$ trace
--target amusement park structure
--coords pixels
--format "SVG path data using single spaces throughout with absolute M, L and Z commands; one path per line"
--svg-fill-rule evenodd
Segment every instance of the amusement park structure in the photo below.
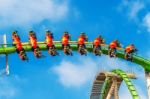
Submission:
M 133 79 L 137 79 L 136 78 L 135 74 L 129 73 L 126 74 L 125 72 L 119 69 L 115 69 L 117 70 L 114 70 L 110 72 L 101 72 L 97 74 L 95 79 L 93 83 L 92 89 L 90 97 L 90 99 L 119 99 L 119 95 L 118 94 L 119 88 L 123 80 L 126 84 L 126 85 L 128 88 L 131 94 L 133 99 L 139 99 L 138 93 L 137 92 L 129 78 Z
M 134 99 L 139 99 L 139 97 L 133 85 L 129 79 L 130 78 L 135 78 L 135 75 L 133 74 L 126 74 L 124 71 L 120 70 L 117 69 L 110 72 L 102 72 L 97 75 L 96 79 L 93 83 L 93 86 L 91 94 L 90 99 L 118 99 L 118 93 L 119 87 L 122 81 L 126 81 L 125 82 L 133 98 Z M 139 65 L 143 67 L 145 71 L 145 76 L 147 81 L 147 85 L 149 98 L 150 99 L 150 60 L 144 58 L 136 55 L 133 55 L 133 57 L 132 62 Z M 1 45 L 4 45 L 0 47 L 0 54 L 2 54 L 6 55 L 6 74 L 9 74 L 8 57 L 8 55 L 16 52 L 16 47 L 11 44 L 7 44 L 6 37 L 6 35 L 4 35 L 3 38 L 4 44 Z M 117 50 L 116 57 L 118 58 L 125 59 L 124 56 L 125 55 L 124 50 L 123 48 L 117 48 Z M 32 51 L 32 47 L 30 43 L 28 42 L 23 42 L 25 43 L 21 43 L 23 47 L 24 51 Z M 102 54 L 108 55 L 109 47 L 107 44 L 101 44 L 101 48 Z M 37 42 L 37 44 L 40 50 L 44 51 L 47 50 L 47 46 L 45 42 L 45 41 L 43 42 Z M 77 41 L 69 41 L 70 46 L 73 51 L 77 51 L 78 49 Z M 86 48 L 88 52 L 93 52 L 93 42 L 85 42 Z M 53 41 L 53 45 L 54 44 L 56 49 L 58 50 L 62 50 L 62 45 L 61 41 Z M 11 46 L 6 46 L 9 45 Z

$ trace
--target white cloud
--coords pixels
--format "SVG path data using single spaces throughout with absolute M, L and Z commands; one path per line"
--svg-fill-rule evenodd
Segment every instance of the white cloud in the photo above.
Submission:
M 76 62 L 67 61 L 65 60 L 61 62 L 59 66 L 54 66 L 52 69 L 57 75 L 59 78 L 60 83 L 66 87 L 79 87 L 85 84 L 85 83 L 92 82 L 96 74 L 100 71 L 109 71 L 118 68 L 130 73 L 135 73 L 138 79 L 132 81 L 136 88 L 138 93 L 139 93 L 140 97 L 144 97 L 141 99 L 146 99 L 147 96 L 146 89 L 143 93 L 142 88 L 146 88 L 146 84 L 144 76 L 144 72 L 142 68 L 137 65 L 134 65 L 133 63 L 125 61 L 121 61 L 120 59 L 110 58 L 108 56 L 104 56 L 102 57 L 93 59 L 91 58 L 87 58 L 81 59 L 81 57 L 77 57 L 76 60 L 77 58 Z M 128 99 L 126 98 L 132 99 L 132 97 L 128 91 L 127 87 L 126 86 L 124 82 L 121 88 L 119 96 L 124 98 L 122 99 Z M 137 86 L 141 86 L 142 87 L 137 87 Z M 141 83 L 142 85 L 142 86 L 140 85 Z M 81 65 L 78 65 L 79 64 Z
M 28 82 L 28 80 L 24 78 L 20 78 L 20 76 L 16 75 L 12 75 L 8 76 L 4 75 L 0 75 L 0 99 L 13 99 L 21 94 L 22 94 L 21 87 L 19 86 Z
M 13 97 L 17 94 L 17 90 L 15 86 L 7 79 L 1 77 L 0 82 L 0 98 L 3 99 L 9 99 Z
M 150 2 L 147 0 L 142 1 L 140 0 L 122 0 L 122 1 L 117 8 L 119 9 L 117 10 L 123 14 L 123 15 L 127 16 L 128 19 L 136 24 L 138 27 L 137 33 L 140 34 L 142 33 L 143 29 L 144 27 L 144 29 L 146 28 L 149 33 L 150 31 L 150 12 L 148 12 L 147 11 L 147 6 L 149 6 Z M 147 15 L 142 15 L 145 13 L 140 13 L 143 12 L 147 12 L 146 14 Z
M 144 25 L 147 29 L 148 32 L 150 32 L 150 12 L 146 14 L 143 20 Z
M 143 10 L 143 9 L 145 6 L 146 5 L 142 2 L 138 0 L 130 1 L 132 0 L 122 0 L 121 4 L 118 6 L 118 10 L 122 13 L 127 15 L 129 19 L 136 21 L 138 20 L 138 15 L 141 10 Z
M 137 18 L 137 16 L 140 10 L 142 10 L 144 8 L 144 4 L 142 2 L 138 1 L 134 2 L 132 2 L 134 3 L 130 5 L 130 9 L 129 16 L 131 19 Z
M 86 58 L 87 59 L 80 61 L 82 60 L 75 60 L 81 64 L 79 65 L 78 65 L 74 63 L 63 60 L 60 64 L 60 65 L 56 67 L 56 65 L 53 69 L 55 73 L 59 76 L 59 80 L 61 84 L 62 83 L 64 86 L 71 87 L 76 87 L 81 86 L 85 84 L 89 81 L 92 81 L 94 77 L 96 72 L 97 72 L 97 65 L 92 59 Z
M 61 65 L 55 66 L 51 69 L 58 75 L 60 83 L 64 85 L 65 86 L 80 86 L 91 80 L 91 82 L 94 78 L 97 72 L 102 71 L 107 71 L 112 70 L 118 68 L 125 70 L 123 71 L 134 72 L 134 69 L 141 70 L 141 68 L 136 68 L 136 66 L 129 65 L 127 64 L 129 63 L 125 62 L 118 60 L 120 59 L 108 58 L 108 56 L 103 56 L 103 57 L 98 59 L 86 58 L 85 56 L 84 60 L 79 57 L 75 58 L 77 59 L 76 62 L 73 62 L 64 60 L 59 64 Z M 80 63 L 81 64 L 76 64 L 76 63 Z
M 32 24 L 40 22 L 44 20 L 45 19 L 52 21 L 57 21 L 62 19 L 66 16 L 68 12 L 68 8 L 69 6 L 67 0 L 48 0 L 0 0 L 0 19 L 1 23 L 0 24 L 1 26 L 6 25 L 19 25 Z
M 119 96 L 119 98 L 124 99 L 132 99 L 132 97 L 129 91 L 128 92 L 128 88 L 127 88 L 125 83 L 123 82 L 120 87 Z

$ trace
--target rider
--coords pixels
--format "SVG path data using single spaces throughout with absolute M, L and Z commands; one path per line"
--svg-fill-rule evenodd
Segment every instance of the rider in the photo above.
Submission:
M 12 38 L 14 41 L 14 37 L 20 37 L 18 36 L 17 31 L 13 31 L 12 34 Z M 19 39 L 20 39 L 21 38 L 19 38 Z
M 68 32 L 66 31 L 65 31 L 62 37 L 62 49 L 64 49 L 64 46 L 68 46 L 70 50 L 70 47 L 71 49 L 69 42 L 70 39 L 71 41 L 71 38 Z
M 111 55 L 111 52 L 113 49 L 115 56 L 116 54 L 117 47 L 121 47 L 120 43 L 117 39 L 113 41 L 112 41 L 109 46 L 109 55 Z
M 80 52 L 79 46 L 83 46 L 84 50 L 85 48 L 86 50 L 85 41 L 88 41 L 88 38 L 84 32 L 81 32 L 81 33 L 78 39 L 78 51 Z
M 51 31 L 47 30 L 46 33 L 46 42 L 48 49 L 50 47 L 54 47 L 53 40 L 53 33 Z
M 131 59 L 132 58 L 132 54 L 136 51 L 136 49 L 134 45 L 135 44 L 132 44 L 128 45 L 125 49 L 125 59 L 128 59 L 127 55 L 131 55 Z
M 12 33 L 13 45 L 17 46 L 16 47 L 17 53 L 19 53 L 22 49 L 23 51 L 22 44 L 19 37 L 17 33 L 17 31 L 15 31 Z
M 46 42 L 49 54 L 52 54 L 50 55 L 55 56 L 57 54 L 58 54 L 55 49 L 55 45 L 53 43 L 53 37 L 54 39 L 53 34 L 52 32 L 48 30 L 47 32 L 46 30 L 46 36 L 45 40 Z
M 39 48 L 37 43 L 37 39 L 35 34 L 34 31 L 30 30 L 32 31 L 29 31 L 29 38 L 32 48 L 34 52 L 34 54 L 36 57 L 40 57 L 41 55 L 41 51 L 40 53 Z
M 104 44 L 104 40 L 100 34 L 94 41 L 93 44 L 93 49 L 94 47 L 93 52 L 95 53 L 97 47 L 98 47 L 100 51 L 101 49 L 101 44 Z
M 22 46 L 22 43 L 21 43 L 19 35 L 18 36 L 17 31 L 14 31 L 12 34 L 13 43 L 16 47 L 16 50 L 19 55 L 19 57 L 23 60 L 28 60 L 28 59 L 24 50 Z
M 29 39 L 31 43 L 33 49 L 37 48 L 38 47 L 37 44 L 37 39 L 35 33 L 33 31 L 29 31 Z

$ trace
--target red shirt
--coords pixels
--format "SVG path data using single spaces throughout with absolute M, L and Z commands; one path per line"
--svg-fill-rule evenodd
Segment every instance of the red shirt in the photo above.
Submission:
M 13 42 L 16 46 L 17 50 L 21 51 L 22 49 L 22 44 L 19 38 L 20 37 L 15 37 L 13 38 L 14 42 Z
M 84 36 L 80 36 L 78 39 L 78 43 L 79 45 L 83 45 L 85 42 L 85 37 Z
M 111 42 L 113 43 L 110 43 L 109 47 L 112 49 L 113 49 L 117 47 L 117 43 L 115 42 Z
M 94 46 L 99 46 L 101 43 L 101 38 L 96 38 L 93 43 Z
M 129 47 L 128 45 L 125 49 L 125 52 L 129 53 L 130 52 L 134 49 L 134 46 L 129 45 Z
M 17 44 L 16 45 L 17 48 L 20 52 L 22 49 L 22 43 L 21 42 Z
M 47 35 L 46 38 L 46 43 L 50 48 L 53 44 L 53 38 L 51 36 Z
M 63 45 L 67 45 L 69 42 L 69 36 L 68 35 L 64 35 L 62 38 L 62 43 Z
M 29 37 L 30 39 L 31 45 L 33 48 L 37 48 L 37 41 L 35 37 L 31 36 Z

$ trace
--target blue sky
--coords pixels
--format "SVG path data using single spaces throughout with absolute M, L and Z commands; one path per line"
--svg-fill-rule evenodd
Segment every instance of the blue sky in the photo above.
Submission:
M 56 40 L 60 40 L 62 33 L 67 30 L 72 36 L 72 40 L 76 40 L 81 32 L 86 32 L 89 38 L 89 41 L 91 41 L 100 34 L 102 34 L 106 41 L 106 43 L 110 43 L 114 39 L 118 38 L 124 47 L 130 43 L 134 43 L 139 51 L 138 54 L 146 58 L 150 58 L 150 47 L 149 49 L 150 41 L 150 2 L 147 0 L 96 0 L 79 0 L 81 1 L 73 0 L 21 0 L 0 0 L 0 38 L 3 34 L 7 34 L 7 39 L 8 43 L 12 43 L 11 36 L 11 32 L 14 30 L 18 30 L 20 37 L 23 42 L 28 41 L 28 31 L 32 29 L 37 33 L 37 37 L 39 41 L 43 41 L 45 36 L 45 30 L 50 29 L 54 34 Z M 29 62 L 25 62 L 21 61 L 16 53 L 9 56 L 10 75 L 8 77 L 4 76 L 0 76 L 0 98 L 3 99 L 67 99 L 88 99 L 91 91 L 92 82 L 97 72 L 101 70 L 110 70 L 116 68 L 120 68 L 126 71 L 130 71 L 133 70 L 137 76 L 137 80 L 132 80 L 139 94 L 141 99 L 147 99 L 146 83 L 143 70 L 141 67 L 129 62 L 123 60 L 117 59 L 110 59 L 108 56 L 96 57 L 92 54 L 89 53 L 88 56 L 81 56 L 76 52 L 74 52 L 74 57 L 66 56 L 60 51 L 60 56 L 52 57 L 46 51 L 42 53 L 47 57 L 40 59 L 36 59 L 31 52 L 27 53 L 30 60 Z M 121 99 L 132 99 L 124 83 L 121 87 L 120 94 Z M 5 65 L 4 60 L 5 60 L 3 56 L 1 56 L 1 66 L 1 71 Z

